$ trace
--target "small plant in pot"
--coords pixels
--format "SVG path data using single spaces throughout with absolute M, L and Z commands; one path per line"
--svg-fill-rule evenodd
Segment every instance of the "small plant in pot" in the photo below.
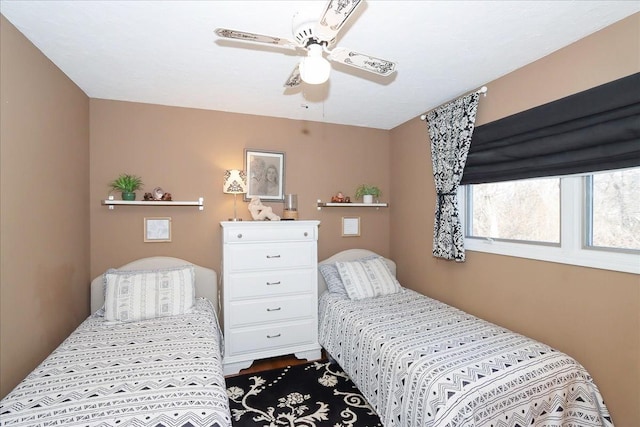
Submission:
M 363 184 L 356 188 L 355 195 L 356 199 L 362 199 L 364 203 L 373 203 L 373 197 L 379 198 L 382 193 L 380 189 L 376 186 Z
M 109 184 L 112 189 L 116 191 L 120 191 L 122 196 L 122 200 L 126 200 L 131 201 L 135 200 L 136 196 L 135 191 L 140 189 L 142 187 L 143 183 L 140 177 L 134 175 L 128 174 L 122 174 Z

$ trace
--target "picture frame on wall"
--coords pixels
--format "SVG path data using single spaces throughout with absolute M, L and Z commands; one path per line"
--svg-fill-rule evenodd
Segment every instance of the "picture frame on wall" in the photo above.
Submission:
M 245 149 L 244 163 L 247 179 L 247 193 L 244 194 L 244 201 L 250 201 L 253 197 L 258 197 L 263 201 L 284 202 L 285 157 L 285 152 L 269 151 L 265 151 L 250 149 Z
M 171 217 L 144 217 L 144 242 L 171 242 Z
M 342 217 L 342 237 L 360 237 L 360 217 Z

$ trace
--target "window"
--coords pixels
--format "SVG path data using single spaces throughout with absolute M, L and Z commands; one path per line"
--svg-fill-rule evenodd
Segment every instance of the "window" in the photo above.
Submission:
M 458 193 L 467 250 L 494 253 L 640 274 L 640 167 L 586 175 L 533 179 L 461 186 Z
M 586 192 L 585 196 L 587 213 L 586 246 L 592 248 L 601 248 L 627 250 L 640 250 L 640 168 L 590 175 L 586 179 Z
M 469 215 L 469 227 L 466 235 L 490 239 L 513 240 L 522 240 L 543 243 L 560 244 L 560 181 L 558 177 L 549 179 L 531 179 L 469 186 L 467 191 Z

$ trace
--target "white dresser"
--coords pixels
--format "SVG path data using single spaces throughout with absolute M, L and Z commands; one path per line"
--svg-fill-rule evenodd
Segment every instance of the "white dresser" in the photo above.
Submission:
M 257 359 L 292 354 L 301 359 L 313 360 L 322 357 L 317 335 L 317 245 L 319 221 L 256 221 L 236 222 L 226 221 L 221 223 L 222 229 L 223 256 L 221 265 L 224 336 L 224 375 L 230 375 L 248 367 Z

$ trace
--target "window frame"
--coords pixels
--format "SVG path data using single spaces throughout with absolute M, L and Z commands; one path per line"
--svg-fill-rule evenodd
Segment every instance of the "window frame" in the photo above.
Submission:
M 465 250 L 488 253 L 601 269 L 630 273 L 640 274 L 640 256 L 637 251 L 623 251 L 612 248 L 603 248 L 586 245 L 586 234 L 588 223 L 586 204 L 587 176 L 592 174 L 560 176 L 560 245 L 551 245 L 547 243 L 481 238 L 469 236 L 468 217 L 471 213 L 468 204 L 467 195 L 471 192 L 467 191 L 468 185 L 460 186 L 457 191 L 461 224 L 464 231 Z
M 471 188 L 473 184 L 464 186 L 464 203 L 458 205 L 460 206 L 464 206 L 464 219 L 466 220 L 463 224 L 464 236 L 480 240 L 505 242 L 522 243 L 539 246 L 552 247 L 560 247 L 562 239 L 561 232 L 561 223 L 558 224 L 558 242 L 537 240 L 527 240 L 512 238 L 493 238 L 482 236 L 472 236 L 471 234 L 473 230 L 473 223 L 467 220 L 473 216 L 473 206 L 468 203 L 469 197 L 472 193 Z M 558 188 L 558 199 L 561 200 L 561 188 Z M 499 181 L 492 184 L 498 184 L 512 181 Z M 458 200 L 461 200 L 460 193 L 458 193 Z M 558 180 L 558 186 L 560 187 L 560 180 Z M 537 178 L 530 178 L 531 181 Z M 530 179 L 523 179 L 520 181 L 528 180 Z M 560 217 L 560 208 L 558 211 Z
M 583 236 L 584 248 L 588 250 L 594 250 L 615 252 L 633 254 L 640 254 L 640 249 L 622 248 L 621 246 L 620 248 L 596 245 L 593 240 L 594 224 L 593 200 L 594 194 L 593 188 L 594 182 L 594 177 L 597 173 L 592 174 L 584 175 L 584 188 L 583 192 L 584 200 L 584 207 L 585 223 L 583 229 Z M 605 171 L 609 173 L 614 171 Z

